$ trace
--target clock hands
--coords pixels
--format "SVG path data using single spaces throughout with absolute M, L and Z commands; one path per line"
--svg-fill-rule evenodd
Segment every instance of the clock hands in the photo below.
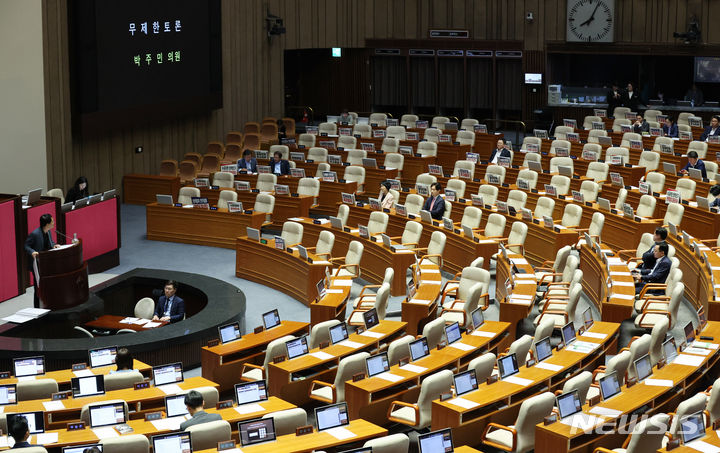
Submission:
M 600 2 L 598 2 L 591 16 L 586 21 L 582 22 L 579 26 L 588 26 L 594 19 L 595 14 L 597 11 L 600 5 Z

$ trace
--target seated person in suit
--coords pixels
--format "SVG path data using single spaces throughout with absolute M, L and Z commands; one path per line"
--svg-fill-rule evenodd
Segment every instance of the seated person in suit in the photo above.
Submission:
M 12 449 L 17 449 L 30 447 L 34 447 L 36 445 L 32 445 L 27 441 L 30 435 L 28 423 L 27 419 L 24 417 L 16 417 L 15 421 L 13 426 L 9 427 L 9 433 L 15 441 L 15 443 Z
M 709 135 L 710 136 L 720 135 L 720 116 L 714 115 L 711 120 L 710 125 L 705 128 L 703 133 L 700 138 L 701 141 L 706 141 Z
M 636 116 L 635 122 L 633 124 L 633 132 L 641 134 L 644 132 L 649 132 L 649 125 L 645 119 L 644 118 L 642 114 L 638 113 Z
M 393 194 L 388 191 L 392 188 L 391 183 L 387 181 L 383 181 L 380 185 L 380 190 L 378 199 L 383 209 L 392 209 L 396 201 L 395 200 Z
M 189 391 L 184 398 L 184 402 L 188 411 L 192 418 L 183 422 L 180 426 L 180 430 L 185 430 L 190 426 L 215 421 L 222 420 L 221 414 L 209 414 L 202 410 L 204 405 L 204 400 L 202 394 L 195 390 Z
M 257 160 L 253 156 L 251 149 L 247 149 L 243 151 L 242 158 L 237 161 L 238 171 L 245 170 L 249 173 L 258 173 L 257 166 Z
M 178 284 L 174 281 L 171 280 L 166 283 L 164 289 L 164 295 L 160 297 L 156 306 L 155 313 L 153 317 L 153 321 L 168 321 L 172 323 L 184 320 L 185 312 L 184 300 L 175 295 Z
M 433 219 L 440 220 L 443 218 L 445 209 L 445 203 L 443 197 L 439 194 L 442 190 L 442 185 L 436 182 L 430 185 L 431 195 L 426 200 L 423 206 L 423 210 L 426 210 L 430 212 Z
M 286 175 L 290 174 L 290 166 L 287 160 L 282 159 L 282 154 L 279 150 L 273 153 L 273 158 L 270 162 L 271 173 L 278 175 Z
M 644 270 L 648 270 L 652 269 L 655 265 L 656 259 L 654 255 L 654 251 L 655 245 L 660 243 L 665 242 L 668 233 L 666 229 L 662 227 L 658 227 L 655 231 L 653 237 L 654 244 L 642 255 L 642 261 L 635 269 L 639 271 Z
M 709 189 L 709 193 L 714 197 L 715 197 L 713 201 L 708 205 L 711 207 L 720 208 L 720 184 L 716 184 Z
M 688 159 L 688 163 L 679 171 L 683 174 L 688 174 L 690 168 L 700 170 L 703 178 L 707 178 L 707 174 L 705 166 L 703 160 L 699 159 L 696 151 L 689 151 L 687 155 Z
M 678 127 L 674 120 L 673 116 L 668 115 L 663 125 L 662 124 L 663 133 L 666 137 L 677 138 L 679 135 Z
M 132 355 L 126 347 L 122 347 L 117 350 L 115 365 L 116 363 L 116 370 L 111 370 L 110 374 L 119 373 L 130 371 L 133 371 L 134 360 Z
M 500 138 L 497 142 L 496 148 L 493 150 L 488 161 L 489 164 L 497 164 L 499 157 L 506 157 L 510 158 L 512 153 L 507 149 L 505 140 Z
M 633 270 L 633 276 L 635 280 L 636 294 L 640 293 L 645 285 L 649 283 L 664 283 L 670 271 L 671 266 L 671 262 L 667 255 L 669 248 L 668 244 L 664 242 L 654 245 L 654 256 L 656 260 L 655 264 L 652 269 L 643 269 L 639 271 Z

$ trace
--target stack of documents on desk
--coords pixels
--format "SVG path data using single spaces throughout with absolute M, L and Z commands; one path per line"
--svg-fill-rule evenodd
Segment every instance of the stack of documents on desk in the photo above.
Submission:
M 19 324 L 38 318 L 51 310 L 46 309 L 33 308 L 27 308 L 20 310 L 14 314 L 2 319 L 5 321 L 11 322 Z

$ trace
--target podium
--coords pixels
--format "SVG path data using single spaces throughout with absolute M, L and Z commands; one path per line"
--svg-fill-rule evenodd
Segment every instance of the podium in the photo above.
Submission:
M 39 292 L 42 308 L 53 310 L 67 309 L 86 302 L 89 296 L 87 264 L 83 261 L 82 242 L 81 240 L 75 244 L 58 249 L 40 252 L 38 256 Z

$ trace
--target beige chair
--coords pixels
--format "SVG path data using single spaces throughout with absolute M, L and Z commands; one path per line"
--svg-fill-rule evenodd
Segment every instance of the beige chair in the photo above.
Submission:
M 424 184 L 428 186 L 429 186 L 434 183 L 437 182 L 437 177 L 428 173 L 420 173 L 416 178 L 416 185 L 419 184 Z
M 327 162 L 328 151 L 326 148 L 318 147 L 311 147 L 308 151 L 307 156 L 307 160 L 311 160 L 316 163 L 323 162 Z
M 504 354 L 500 354 L 500 356 L 506 355 L 515 354 L 517 359 L 518 367 L 524 366 L 532 347 L 533 341 L 533 337 L 526 334 L 512 342 L 510 346 Z
M 58 392 L 58 384 L 53 378 L 42 378 L 40 379 L 17 382 L 17 397 L 18 401 L 23 401 L 47 399 L 49 400 L 52 394 Z
M 401 116 L 400 125 L 409 128 L 415 128 L 416 124 L 419 119 L 420 118 L 416 115 L 412 114 L 405 114 Z
M 324 134 L 331 135 L 337 135 L 337 127 L 336 123 L 332 123 L 324 122 L 325 123 L 320 123 L 318 126 L 318 132 L 321 134 L 326 133 Z
M 275 430 L 277 436 L 292 434 L 295 434 L 296 428 L 307 425 L 307 414 L 305 410 L 301 408 L 294 408 L 281 411 L 273 412 L 267 414 L 262 417 L 264 419 L 273 418 Z
M 481 439 L 484 444 L 504 451 L 516 453 L 526 453 L 534 448 L 535 432 L 536 425 L 542 423 L 544 418 L 551 413 L 555 400 L 554 393 L 546 392 L 528 398 L 521 404 L 515 425 L 506 426 L 492 422 L 487 425 Z
M 573 173 L 574 171 L 574 163 L 572 158 L 568 157 L 554 157 L 550 159 L 550 173 L 559 173 L 559 167 L 569 167 Z
M 593 130 L 593 122 L 597 122 L 602 123 L 603 121 L 601 117 L 588 115 L 584 117 L 583 124 L 583 129 L 588 130 L 588 131 Z
M 536 171 L 527 169 L 523 169 L 518 172 L 517 180 L 521 179 L 527 181 L 529 189 L 536 189 L 537 185 L 538 175 Z
M 292 221 L 285 221 L 283 225 L 281 233 L 281 237 L 284 241 L 286 247 L 293 247 L 297 245 L 302 243 L 304 229 L 302 224 Z
M 481 305 L 485 310 L 489 305 L 489 296 L 488 292 L 491 278 L 489 271 L 477 266 L 468 266 L 454 276 L 452 280 L 448 280 L 443 287 L 441 295 L 440 306 L 443 309 L 447 309 L 452 308 L 459 304 L 463 304 L 470 296 L 470 289 L 476 285 L 480 285 L 481 291 L 479 297 L 483 300 Z
M 461 226 L 466 226 L 474 230 L 479 229 L 482 218 L 482 210 L 474 206 L 466 206 L 463 212 L 463 215 L 459 224 Z
M 481 184 L 478 190 L 478 194 L 483 198 L 483 204 L 492 206 L 496 203 L 499 191 L 497 186 L 492 185 L 488 184 Z
M 369 219 L 367 224 L 368 232 L 371 236 L 377 235 L 386 232 L 387 227 L 389 218 L 388 214 L 379 211 L 375 211 L 370 214 Z
M 257 195 L 253 210 L 257 212 L 266 214 L 266 222 L 271 222 L 275 204 L 275 197 L 272 195 L 264 193 L 259 193 Z
M 509 191 L 507 201 L 507 205 L 513 207 L 519 213 L 525 206 L 527 199 L 527 193 L 521 190 L 514 189 Z
M 493 213 L 488 216 L 487 222 L 483 231 L 483 235 L 490 238 L 500 238 L 504 237 L 504 234 L 506 222 L 506 217 L 497 213 Z
M 542 284 L 551 281 L 560 281 L 559 277 L 563 276 L 570 253 L 572 249 L 570 245 L 560 248 L 556 253 L 555 261 L 545 261 L 540 266 L 535 268 L 535 276 L 541 285 Z
M 332 252 L 334 245 L 335 240 L 335 236 L 332 232 L 327 230 L 322 230 L 319 235 L 315 247 L 306 247 L 307 251 L 325 259 L 328 260 L 332 257 Z
M 274 187 L 277 183 L 277 175 L 270 173 L 264 174 L 259 174 L 257 178 L 256 187 L 259 191 L 264 192 L 274 192 Z
M 457 299 L 453 300 L 449 307 L 443 307 L 440 314 L 440 318 L 447 324 L 451 324 L 455 322 L 459 323 L 460 327 L 466 329 L 472 326 L 472 312 L 478 307 L 480 299 L 483 295 L 487 298 L 487 293 L 483 294 L 483 288 L 481 284 L 476 283 L 468 289 L 465 299 Z M 488 272 L 483 269 L 471 268 L 480 271 Z M 462 277 L 461 282 L 462 285 Z M 459 287 L 458 292 L 459 295 Z
M 405 201 L 405 205 L 406 209 L 409 214 L 419 215 L 419 214 L 423 207 L 424 201 L 423 197 L 417 194 L 408 194 Z
M 306 195 L 314 197 L 313 204 L 317 204 L 317 200 L 319 196 L 320 186 L 320 181 L 314 178 L 305 177 L 300 179 L 298 183 L 297 193 L 300 195 Z
M 200 197 L 201 194 L 199 189 L 195 187 L 181 187 L 179 190 L 178 203 L 181 203 L 183 205 L 192 205 L 192 197 Z
M 466 183 L 463 179 L 449 179 L 446 185 L 445 190 L 451 190 L 455 192 L 457 198 L 464 198 L 465 195 Z M 447 199 L 445 203 L 448 203 Z
M 550 337 L 552 335 L 554 328 L 554 322 L 550 318 L 546 318 L 541 321 L 536 327 L 535 325 L 535 331 L 533 337 L 534 342 L 539 341 L 546 337 Z
M 598 137 L 604 136 L 604 137 L 608 136 L 607 131 L 605 130 L 590 130 L 588 133 L 588 143 L 596 144 L 600 143 Z
M 308 149 L 315 146 L 316 140 L 315 135 L 306 133 L 303 133 L 299 135 L 297 144 L 303 146 L 307 149 Z
M 435 128 L 427 128 L 424 132 L 423 137 L 426 141 L 434 143 L 438 143 L 439 141 L 439 136 L 442 132 L 442 130 Z
M 551 198 L 544 196 L 539 196 L 533 215 L 536 218 L 542 219 L 544 216 L 553 217 L 554 210 L 555 206 L 555 200 Z
M 365 448 L 371 448 L 373 453 L 407 453 L 409 448 L 409 439 L 407 435 L 402 433 L 396 433 L 367 441 L 363 446 Z
M 604 225 L 605 219 L 605 215 L 600 212 L 594 212 L 591 218 L 590 224 L 588 228 L 577 228 L 578 234 L 586 232 L 595 240 L 600 241 L 602 232 Z M 580 239 L 583 241 L 584 244 L 584 239 Z
M 494 175 L 498 180 L 500 184 L 504 183 L 505 179 L 506 171 L 505 167 L 497 165 L 487 165 L 484 180 L 490 183 L 490 175 Z
M 423 227 L 421 223 L 414 221 L 408 220 L 405 225 L 402 236 L 391 237 L 392 240 L 398 240 L 399 238 L 401 244 L 406 247 L 410 246 L 415 247 L 419 247 L 419 243 L 422 235 Z
M 651 331 L 651 336 L 649 354 L 652 366 L 655 366 L 660 361 L 664 359 L 664 353 L 662 347 L 669 329 L 669 319 L 660 319 L 653 327 Z
M 670 222 L 677 226 L 681 224 L 683 218 L 684 212 L 684 206 L 679 203 L 669 203 L 666 209 L 666 213 L 663 220 L 663 225 L 669 225 Z
M 134 308 L 134 316 L 138 318 L 151 319 L 153 316 L 155 308 L 155 303 L 153 299 L 149 297 L 144 297 L 139 300 L 136 304 Z
M 368 121 L 371 126 L 375 124 L 380 127 L 385 127 L 387 124 L 387 119 L 388 115 L 385 113 L 371 113 L 369 117 L 369 121 Z
M 642 141 L 642 137 L 641 134 L 632 132 L 627 132 L 625 133 L 624 133 L 621 139 L 621 145 L 619 146 L 624 147 L 630 149 L 631 147 L 630 141 Z
M 656 200 L 653 196 L 645 194 L 641 196 L 636 213 L 636 215 L 646 218 L 653 218 L 656 205 Z
M 649 334 L 645 334 L 640 337 L 635 339 L 630 343 L 629 350 L 631 355 L 630 362 L 627 372 L 627 378 L 632 379 L 637 377 L 636 370 L 634 365 L 634 361 L 647 354 L 649 354 L 650 338 L 651 338 Z
M 665 447 L 670 439 L 679 439 L 681 430 L 683 429 L 682 422 L 685 417 L 692 414 L 705 411 L 706 407 L 707 397 L 704 393 L 700 392 L 685 400 L 679 403 L 672 417 L 668 431 L 668 436 L 662 438 L 662 446 Z M 704 422 L 705 427 L 707 427 L 707 422 Z M 704 418 L 707 416 L 703 413 Z
M 609 170 L 609 166 L 607 163 L 597 162 L 590 162 L 588 165 L 588 169 L 586 173 L 586 178 L 591 178 L 595 183 L 602 184 L 606 182 L 608 177 Z
M 470 118 L 466 118 L 461 121 L 460 130 L 465 131 L 473 131 L 474 133 L 474 126 L 480 123 L 477 119 Z
M 616 371 L 619 384 L 622 386 L 624 384 L 627 371 L 630 364 L 631 354 L 628 350 L 624 350 L 608 360 L 606 365 L 601 365 L 593 370 L 593 382 L 588 391 L 587 398 L 590 399 L 600 395 L 598 383 L 601 378 Z
M 706 410 L 707 410 L 710 418 L 710 424 L 712 425 L 716 420 L 720 419 L 720 377 L 714 381 L 714 382 L 710 389 L 710 397 L 709 397 Z
M 529 168 L 529 162 L 536 162 L 540 164 L 542 164 L 542 157 L 539 153 L 533 152 L 528 152 L 527 154 L 526 152 L 522 165 L 522 167 L 527 168 Z
M 317 169 L 315 175 L 316 178 L 320 178 L 323 176 L 323 172 L 327 171 L 331 171 L 331 166 L 327 163 L 319 163 L 317 167 Z
M 525 136 L 523 139 L 520 150 L 522 151 L 520 152 L 526 152 L 528 143 L 529 144 L 533 144 L 538 146 L 538 150 L 540 150 L 542 145 L 542 140 L 539 138 L 532 136 Z
M 366 359 L 371 355 L 366 352 L 361 352 L 342 358 L 339 362 L 335 375 L 334 382 L 330 383 L 318 380 L 313 380 L 309 390 L 309 397 L 314 400 L 332 404 L 345 401 L 345 382 L 352 380 L 353 376 L 359 373 L 364 373 L 366 369 L 365 367 Z
M 342 135 L 338 137 L 337 145 L 338 149 L 342 148 L 345 150 L 351 150 L 357 148 L 357 139 L 353 136 Z
M 363 192 L 364 190 L 365 176 L 366 172 L 364 167 L 360 166 L 349 166 L 345 168 L 343 178 L 348 182 L 357 182 L 358 192 Z
M 475 146 L 475 133 L 471 131 L 463 130 L 457 131 L 456 140 L 460 145 L 466 145 Z
M 226 441 L 231 439 L 232 429 L 229 422 L 222 420 L 208 422 L 189 426 L 185 430 L 191 433 L 192 447 L 194 451 L 205 449 L 216 448 L 219 442 Z
M 381 146 L 381 150 L 385 153 L 398 153 L 399 151 L 399 138 L 387 137 L 384 138 Z M 404 128 L 402 128 L 404 132 Z
M 427 377 L 422 383 L 417 401 L 415 404 L 397 400 L 392 402 L 388 411 L 388 420 L 413 427 L 418 430 L 426 428 L 430 426 L 432 401 L 440 398 L 440 395 L 451 391 L 453 373 L 449 370 L 442 370 Z
M 582 193 L 584 201 L 589 202 L 595 202 L 598 196 L 600 189 L 599 184 L 591 180 L 585 180 L 581 183 L 580 192 Z
M 217 186 L 222 189 L 225 188 L 233 188 L 234 184 L 234 176 L 232 173 L 220 171 L 221 172 L 215 172 L 213 176 L 212 185 Z
M 104 375 L 104 380 L 105 392 L 109 391 L 129 388 L 133 387 L 135 383 L 144 382 L 144 377 L 138 370 L 131 370 L 118 373 L 108 374 Z
M 564 148 L 568 150 L 569 152 L 571 149 L 571 144 L 569 141 L 562 139 L 557 139 L 552 141 L 551 146 L 549 151 L 549 155 L 554 156 L 556 156 L 557 152 L 556 150 L 559 148 Z
M 430 350 L 434 349 L 439 343 L 443 341 L 445 323 L 442 318 L 437 318 L 425 324 L 425 325 L 420 336 L 426 338 L 427 343 Z
M 565 383 L 561 391 L 556 393 L 562 394 L 577 390 L 581 406 L 585 404 L 587 394 L 592 381 L 592 373 L 589 371 L 584 371 L 568 379 Z
M 452 203 L 450 201 L 446 200 L 444 200 L 445 208 L 443 216 L 444 218 L 448 218 L 448 220 L 451 216 L 452 207 Z
M 119 437 L 101 439 L 100 443 L 103 445 L 103 453 L 147 453 L 149 450 L 149 440 L 144 434 L 127 434 Z
M 670 423 L 670 416 L 664 413 L 660 413 L 646 419 L 644 419 L 635 424 L 632 432 L 623 444 L 623 448 L 616 448 L 611 450 L 601 447 L 595 448 L 594 453 L 653 453 L 659 450 L 663 447 L 663 441 L 667 440 L 667 434 L 665 431 Z
M 361 242 L 353 240 L 349 245 L 348 251 L 345 257 L 337 257 L 330 260 L 333 263 L 341 262 L 344 263 L 330 272 L 333 277 L 344 276 L 348 276 L 354 278 L 359 278 L 361 273 L 360 262 L 362 258 L 364 247 Z
M 705 161 L 704 162 L 706 169 L 707 179 L 711 181 L 714 181 L 716 176 L 718 173 L 718 162 Z
M 583 152 L 588 151 L 594 153 L 594 159 L 587 159 L 590 160 L 596 161 L 601 158 L 602 154 L 602 148 L 599 144 L 595 143 L 585 143 L 582 150 Z
M 525 222 L 517 221 L 512 224 L 510 232 L 506 240 L 501 242 L 505 242 L 505 247 L 511 251 L 520 255 L 524 255 L 524 243 L 527 236 L 528 228 Z
M 371 289 L 379 289 L 383 284 L 392 285 L 394 278 L 394 270 L 391 266 L 385 269 L 385 271 L 383 280 L 381 285 L 364 285 L 357 297 L 352 304 L 352 308 L 364 308 L 368 309 L 372 307 L 377 297 L 377 293 L 368 291 Z
M 558 195 L 567 195 L 570 189 L 570 178 L 566 176 L 562 175 L 553 175 L 550 182 L 550 185 L 554 186 Z
M 617 132 L 622 132 L 622 126 L 624 125 L 631 126 L 632 124 L 631 120 L 627 119 L 623 117 L 618 117 L 616 114 L 616 117 L 613 122 L 612 127 L 612 132 L 619 133 Z
M 476 376 L 477 382 L 481 382 L 486 381 L 487 377 L 491 376 L 496 360 L 496 355 L 491 352 L 487 352 L 471 360 L 468 365 L 468 370 L 474 370 Z
M 692 151 L 696 151 L 699 159 L 705 159 L 707 154 L 708 146 L 706 142 L 694 140 L 688 144 L 688 152 Z
M 621 156 L 623 164 L 630 162 L 630 156 L 629 149 L 625 147 L 613 147 L 606 148 L 605 155 L 605 161 L 611 164 L 613 156 Z
M 417 153 L 422 157 L 437 157 L 437 143 L 430 141 L 426 141 L 418 143 L 417 148 Z
M 353 135 L 358 135 L 362 138 L 370 138 L 372 134 L 372 129 L 371 125 L 367 124 L 355 124 L 353 128 Z
M 436 128 L 442 130 L 444 130 L 445 124 L 451 120 L 447 117 L 441 116 L 436 116 L 432 118 L 431 126 L 432 128 Z
M 348 221 L 349 213 L 349 207 L 345 204 L 340 204 L 338 208 L 337 218 L 341 221 L 343 226 L 346 226 Z
M 241 381 L 251 381 L 262 380 L 266 378 L 266 372 L 268 368 L 268 364 L 276 357 L 286 355 L 286 348 L 285 343 L 296 338 L 291 335 L 287 335 L 269 342 L 265 350 L 264 362 L 261 366 L 250 363 L 244 363 L 242 367 L 240 378 Z
M 219 195 L 218 201 L 217 205 L 218 209 L 223 209 L 228 210 L 228 201 L 235 202 L 237 201 L 237 192 L 233 190 L 222 190 Z
M 362 166 L 362 162 L 367 156 L 367 151 L 358 149 L 352 149 L 348 151 L 346 161 L 348 163 L 351 165 L 358 165 Z
M 404 166 L 404 162 L 405 156 L 399 153 L 388 153 L 385 157 L 384 166 L 388 169 L 396 168 L 401 176 Z
M 561 225 L 567 228 L 574 228 L 579 226 L 582 218 L 582 209 L 580 206 L 570 203 L 565 206 L 563 216 L 561 220 Z
M 475 163 L 471 161 L 467 160 L 459 160 L 455 162 L 455 163 L 452 175 L 455 178 L 459 177 L 459 169 L 469 170 L 471 177 L 474 177 L 475 171 Z
M 658 169 L 660 161 L 660 154 L 654 151 L 642 151 L 638 164 L 638 166 L 647 168 L 646 171 L 653 171 Z
M 96 406 L 118 403 L 123 403 L 125 419 L 128 420 L 128 412 L 129 414 L 128 404 L 124 400 L 118 399 L 108 399 L 100 401 L 83 405 L 81 409 L 80 418 L 81 421 L 85 422 L 86 426 L 90 426 L 90 408 Z
M 64 204 L 64 199 L 65 201 L 63 190 L 59 188 L 54 188 L 47 191 L 46 196 L 50 197 L 59 198 L 60 200 L 60 205 Z
M 411 335 L 405 335 L 398 339 L 391 342 L 388 346 L 388 361 L 390 366 L 398 364 L 400 360 L 404 358 L 409 356 L 409 344 L 417 338 Z
M 696 184 L 696 180 L 689 178 L 678 178 L 675 189 L 679 192 L 682 200 L 693 200 L 695 196 Z
M 673 287 L 668 304 L 662 303 L 652 303 L 646 304 L 644 309 L 634 320 L 635 326 L 641 328 L 650 329 L 663 319 L 668 319 L 670 329 L 674 328 L 678 320 L 678 312 L 685 286 L 682 282 L 679 282 Z
M 571 133 L 574 132 L 574 128 L 566 126 L 558 126 L 555 128 L 554 135 L 556 140 L 561 140 L 566 141 L 567 137 L 567 133 Z
M 423 261 L 428 260 L 442 269 L 443 265 L 443 257 L 442 257 L 447 239 L 445 233 L 438 231 L 434 231 L 431 235 L 428 247 L 422 248 L 415 248 L 416 253 L 421 257 L 420 261 L 421 265 Z
M 652 171 L 646 174 L 645 181 L 651 186 L 651 190 L 654 192 L 660 193 L 664 192 L 664 186 L 666 178 L 665 174 L 658 172 Z
M 178 176 L 178 162 L 173 159 L 165 159 L 167 160 L 162 160 L 160 166 L 159 175 L 164 176 L 171 176 L 173 177 Z M 64 203 L 64 196 L 63 201 Z
M 272 145 L 269 149 L 269 156 L 271 157 L 273 156 L 275 152 L 280 152 L 282 155 L 282 159 L 287 160 L 290 158 L 290 154 L 289 147 L 286 145 Z M 310 148 L 315 145 L 313 140 L 313 144 L 308 148 Z M 312 136 L 314 140 L 315 135 L 310 135 Z

